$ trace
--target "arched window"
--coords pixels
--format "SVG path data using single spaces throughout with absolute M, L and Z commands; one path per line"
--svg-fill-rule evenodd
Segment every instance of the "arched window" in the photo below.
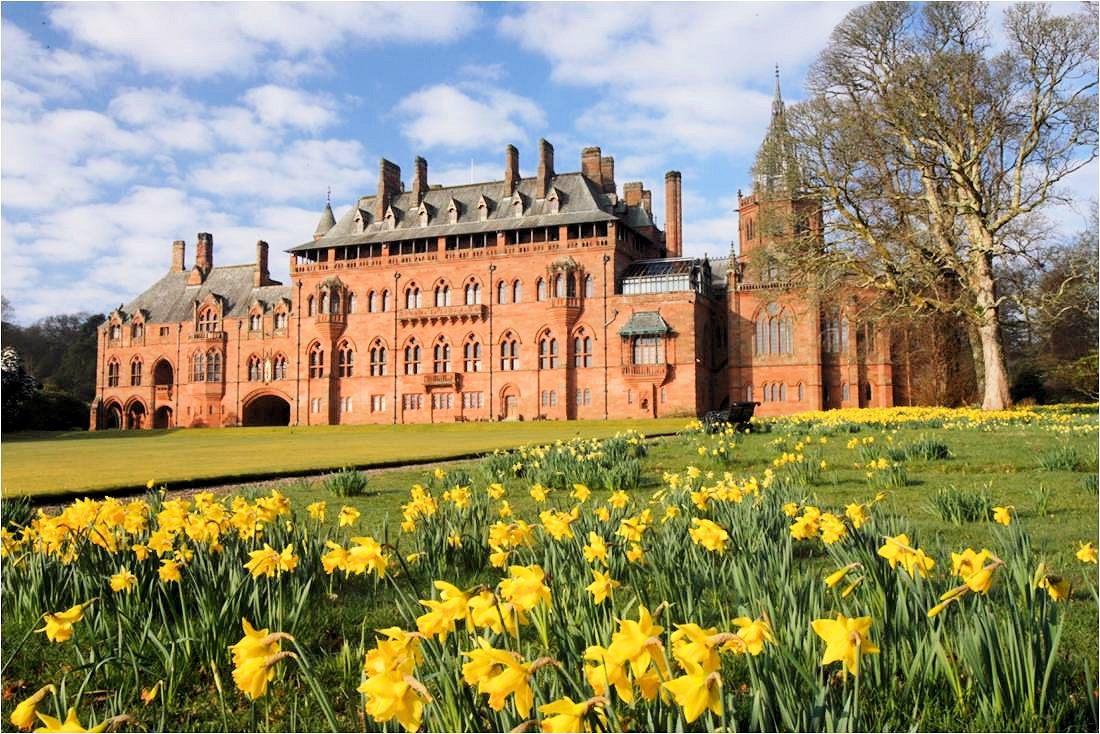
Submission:
M 275 312 L 274 319 L 274 329 L 287 329 L 288 315 L 285 311 Z
M 383 290 L 381 298 L 381 311 L 385 312 L 390 310 L 390 295 L 388 290 Z
M 502 304 L 507 302 L 507 296 L 508 288 L 506 282 L 502 280 L 497 283 L 497 303 Z
M 260 331 L 262 328 L 262 314 L 258 312 L 250 313 L 249 320 L 249 331 Z
M 414 285 L 407 288 L 405 294 L 405 309 L 416 309 L 421 307 L 421 293 L 420 288 Z
M 308 360 L 309 378 L 320 378 L 324 376 L 324 350 L 318 345 L 313 345 L 309 352 Z
M 357 300 L 355 293 L 349 293 L 347 297 L 347 307 L 346 312 L 350 314 L 354 313 L 356 308 Z
M 371 290 L 368 294 L 368 313 L 378 312 L 378 295 L 375 291 Z
M 249 357 L 247 367 L 248 381 L 253 382 L 261 381 L 263 377 L 262 361 L 258 356 L 254 355 Z
M 387 364 L 388 364 L 386 347 L 382 344 L 380 340 L 376 340 L 372 345 L 370 349 L 370 376 L 382 376 L 387 374 Z
M 414 338 L 408 343 L 404 349 L 404 371 L 406 375 L 411 375 L 420 374 L 421 370 L 421 348 Z
M 805 387 L 803 383 L 798 383 L 797 389 L 798 401 L 804 401 L 805 397 Z
M 442 338 L 438 339 L 433 347 L 433 372 L 438 373 L 444 373 L 451 372 L 452 363 L 451 360 L 451 345 Z
M 287 360 L 285 356 L 281 354 L 274 356 L 273 363 L 273 371 L 272 378 L 275 380 L 283 380 L 287 378 Z
M 565 297 L 565 277 L 560 273 L 554 278 L 554 298 L 560 298 Z
M 538 301 L 542 301 L 546 300 L 547 296 L 547 290 L 545 281 L 541 277 L 536 280 L 536 296 Z
M 465 372 L 480 372 L 482 368 L 481 354 L 481 344 L 472 336 L 467 338 L 463 346 L 463 359 Z
M 213 332 L 218 330 L 218 316 L 216 311 L 212 308 L 207 308 L 199 313 L 198 330 L 201 332 Z
M 594 297 L 594 280 L 593 276 L 589 274 L 585 276 L 584 283 L 584 295 L 586 298 L 590 298 Z
M 865 401 L 870 402 L 872 398 L 872 387 L 870 383 L 864 383 L 864 397 Z
M 120 363 L 116 360 L 112 359 L 107 366 L 107 383 L 109 387 L 117 387 L 119 383 Z
M 351 346 L 348 342 L 343 342 L 338 348 L 337 357 L 338 377 L 353 377 L 354 352 Z
M 583 328 L 576 332 L 574 339 L 574 366 L 579 368 L 592 366 L 592 339 Z
M 481 294 L 480 285 L 478 282 L 471 280 L 465 286 L 464 293 L 466 305 L 476 305 L 481 303 Z
M 113 324 L 110 326 L 109 337 L 112 340 L 117 340 L 121 339 L 121 325 L 117 324 Z
M 842 401 L 848 401 L 850 398 L 849 387 L 848 383 L 844 382 L 846 383 L 842 383 L 841 389 L 842 395 Z
M 435 307 L 445 307 L 451 305 L 451 291 L 449 287 L 445 282 L 440 284 L 437 284 L 434 290 L 434 303 Z
M 567 277 L 566 284 L 566 295 L 571 298 L 576 297 L 577 293 L 576 283 L 577 285 L 576 276 L 574 273 L 570 273 Z
M 314 316 L 314 299 L 312 295 L 307 298 L 307 316 Z
M 793 319 L 776 304 L 772 303 L 760 312 L 754 326 L 754 347 L 755 353 L 760 355 L 775 354 L 788 354 L 793 353 Z
M 500 369 L 503 371 L 513 371 L 518 369 L 518 342 L 514 335 L 510 332 L 506 332 L 503 337 L 500 344 Z
M 559 361 L 558 356 L 559 352 L 558 341 L 547 334 L 542 337 L 539 341 L 539 365 L 540 369 L 553 369 L 559 367 Z
M 779 398 L 782 402 L 787 400 L 787 391 L 785 383 L 780 384 Z
M 139 340 L 143 338 L 144 332 L 144 325 L 141 323 L 135 323 L 132 327 L 132 339 Z
M 131 386 L 140 386 L 142 382 L 142 374 L 143 364 L 140 359 L 136 359 L 131 362 L 131 371 L 130 382 Z
M 207 352 L 206 367 L 206 382 L 222 382 L 222 356 L 219 351 L 211 349 Z
M 751 384 L 746 386 L 745 391 L 746 397 L 746 401 L 753 401 L 753 387 Z
M 512 284 L 512 303 L 520 303 L 522 300 L 522 288 L 521 284 L 519 280 L 515 280 Z
M 324 314 L 328 312 L 329 296 L 328 291 L 321 291 L 319 298 L 319 313 Z
M 206 372 L 205 371 L 206 359 L 204 354 L 200 352 L 192 356 L 192 382 L 201 382 L 205 381 Z
M 849 322 L 846 318 L 842 318 L 840 324 L 840 350 L 845 353 L 848 349 Z

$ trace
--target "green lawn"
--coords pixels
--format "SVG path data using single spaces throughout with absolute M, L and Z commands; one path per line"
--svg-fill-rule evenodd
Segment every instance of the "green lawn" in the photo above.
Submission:
M 578 436 L 605 437 L 630 428 L 650 434 L 673 432 L 687 424 L 686 417 L 639 421 L 557 421 L 381 426 L 336 426 L 204 429 L 89 433 L 77 432 L 23 435 L 5 439 L 0 446 L 2 493 L 4 497 L 75 494 L 80 492 L 144 488 L 149 479 L 171 486 L 203 481 L 246 480 L 350 466 L 382 466 L 464 456 L 533 443 L 544 443 Z

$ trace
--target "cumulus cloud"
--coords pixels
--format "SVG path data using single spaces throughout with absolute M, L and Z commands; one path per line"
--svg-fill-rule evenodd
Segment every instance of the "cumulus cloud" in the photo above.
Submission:
M 438 84 L 421 89 L 404 98 L 397 106 L 397 113 L 405 120 L 401 133 L 416 145 L 424 147 L 477 148 L 527 140 L 530 132 L 546 124 L 546 115 L 535 101 L 503 89 L 478 85 L 461 87 L 444 84 Z
M 14 24 L 5 20 L 0 23 L 0 54 L 5 77 L 41 94 L 53 98 L 73 97 L 79 90 L 96 86 L 103 76 L 115 70 L 119 64 L 99 54 L 81 54 L 65 49 L 51 49 L 34 40 L 28 33 Z
M 271 56 L 282 62 L 307 62 L 296 70 L 304 73 L 312 60 L 320 59 L 318 48 L 334 49 L 351 42 L 366 43 L 413 41 L 424 43 L 447 42 L 463 35 L 475 26 L 480 11 L 471 4 L 385 3 L 362 5 L 339 3 L 75 3 L 54 5 L 49 12 L 51 25 L 101 53 L 128 60 L 144 72 L 160 73 L 183 78 L 203 79 L 215 76 L 252 76 Z

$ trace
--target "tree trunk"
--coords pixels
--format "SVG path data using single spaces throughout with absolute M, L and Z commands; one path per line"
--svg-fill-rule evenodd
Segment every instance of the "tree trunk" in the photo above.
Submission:
M 968 318 L 965 322 L 965 330 L 964 334 L 969 348 L 976 382 L 977 394 L 984 395 L 985 387 L 985 380 L 984 363 L 981 337 L 978 325 Z M 972 400 L 974 396 L 970 396 L 967 400 Z
M 982 406 L 982 410 L 1002 410 L 1011 406 L 1008 378 L 1004 358 L 1001 329 L 997 312 L 996 292 L 992 264 L 992 257 L 987 249 L 985 252 L 975 252 L 972 285 L 977 306 L 980 310 L 978 328 L 982 358 L 982 371 L 984 387 Z

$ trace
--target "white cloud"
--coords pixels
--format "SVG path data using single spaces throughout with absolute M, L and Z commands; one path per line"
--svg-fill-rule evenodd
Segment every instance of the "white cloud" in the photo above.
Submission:
M 546 117 L 539 105 L 532 100 L 502 89 L 477 85 L 466 85 L 462 88 L 444 84 L 440 84 L 421 89 L 404 98 L 397 106 L 397 113 L 406 119 L 401 132 L 416 145 L 424 147 L 477 148 L 526 141 L 530 131 L 546 125 Z
M 199 79 L 215 76 L 251 76 L 271 62 L 304 74 L 319 56 L 318 49 L 333 51 L 348 43 L 378 43 L 408 41 L 427 43 L 448 42 L 475 28 L 479 11 L 472 4 L 402 3 L 353 4 L 337 3 L 75 3 L 54 5 L 48 12 L 52 25 L 98 51 L 131 61 L 142 71 Z
M 62 98 L 74 96 L 80 88 L 94 87 L 104 75 L 114 70 L 118 64 L 105 58 L 100 54 L 82 54 L 63 49 L 51 49 L 37 42 L 25 31 L 9 21 L 1 21 L 0 26 L 0 44 L 4 77 L 51 98 Z
M 261 124 L 272 128 L 291 127 L 311 132 L 315 132 L 331 124 L 336 117 L 335 103 L 331 100 L 308 94 L 299 90 L 269 84 L 248 90 L 243 97 L 243 101 L 253 110 Z

